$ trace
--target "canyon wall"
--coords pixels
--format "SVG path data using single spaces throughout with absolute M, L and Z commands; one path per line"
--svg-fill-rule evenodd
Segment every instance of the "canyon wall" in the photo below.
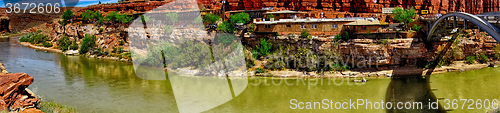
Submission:
M 381 13 L 383 7 L 402 7 L 406 8 L 413 7 L 418 10 L 423 9 L 429 10 L 431 14 L 444 13 L 456 11 L 467 12 L 467 13 L 478 14 L 485 12 L 498 11 L 500 7 L 499 3 L 500 0 L 228 0 L 228 2 L 226 5 L 227 10 L 245 10 L 260 9 L 266 7 L 273 7 L 277 9 L 299 10 L 304 11 L 320 10 L 327 11 L 352 12 L 357 13 Z M 197 0 L 202 4 L 207 7 L 217 9 L 221 7 L 221 0 Z

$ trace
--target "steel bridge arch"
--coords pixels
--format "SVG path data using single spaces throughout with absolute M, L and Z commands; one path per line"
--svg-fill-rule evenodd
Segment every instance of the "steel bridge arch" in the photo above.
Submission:
M 452 12 L 444 15 L 438 19 L 436 21 L 432 26 L 427 37 L 427 40 L 430 40 L 431 36 L 434 35 L 433 33 L 436 29 L 440 22 L 441 22 L 447 18 L 457 16 L 455 17 L 460 17 L 471 22 L 479 27 L 486 32 L 491 36 L 499 43 L 500 43 L 500 33 L 498 29 L 499 28 L 497 28 L 488 22 L 478 17 L 478 16 L 467 13 L 461 12 Z

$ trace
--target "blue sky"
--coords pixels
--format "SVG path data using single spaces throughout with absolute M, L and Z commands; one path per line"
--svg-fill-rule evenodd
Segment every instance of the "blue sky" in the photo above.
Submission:
M 79 0 L 78 4 L 75 6 L 80 7 L 85 7 L 89 5 L 98 4 L 99 2 L 100 1 L 104 4 L 105 3 L 115 3 L 119 0 L 83 0 Z M 0 7 L 5 7 L 4 2 L 4 0 L 0 0 Z M 39 3 L 39 0 L 36 1 Z

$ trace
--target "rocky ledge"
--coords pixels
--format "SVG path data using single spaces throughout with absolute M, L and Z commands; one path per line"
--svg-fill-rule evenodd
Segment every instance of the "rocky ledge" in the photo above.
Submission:
M 9 73 L 5 70 L 4 65 L 0 63 L 0 72 L 1 70 L 0 77 L 0 111 L 19 112 L 25 112 L 36 113 L 43 112 L 35 108 L 37 104 L 40 101 L 33 92 L 26 88 L 33 83 L 33 77 L 32 77 L 25 73 Z
M 4 64 L 2 63 L 0 63 L 0 75 L 7 74 L 8 72 L 4 66 Z

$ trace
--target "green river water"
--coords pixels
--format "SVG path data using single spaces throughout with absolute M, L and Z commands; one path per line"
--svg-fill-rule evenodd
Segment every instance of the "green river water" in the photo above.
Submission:
M 487 99 L 491 100 L 500 98 L 499 84 L 500 76 L 500 68 L 488 68 L 484 69 L 464 72 L 456 72 L 424 77 L 372 78 L 368 78 L 369 82 L 360 84 L 352 82 L 353 78 L 311 79 L 294 79 L 253 77 L 248 79 L 248 84 L 244 90 L 233 98 L 209 108 L 206 112 L 341 112 L 453 112 L 485 112 L 486 109 L 463 110 L 459 108 L 454 110 L 444 109 L 444 99 Z M 60 54 L 38 51 L 19 45 L 16 38 L 0 39 L 0 62 L 5 64 L 8 71 L 13 73 L 24 72 L 34 77 L 35 81 L 29 88 L 43 98 L 53 99 L 57 102 L 77 108 L 79 112 L 180 112 L 172 88 L 171 81 L 182 81 L 176 83 L 182 86 L 199 85 L 199 82 L 192 82 L 192 79 L 207 81 L 215 81 L 223 79 L 215 77 L 189 77 L 173 75 L 167 80 L 145 80 L 135 76 L 133 64 L 75 56 L 67 56 Z M 321 102 L 325 99 L 337 102 L 347 102 L 362 98 L 366 102 L 423 102 L 423 109 L 368 109 L 363 105 L 357 108 L 339 109 L 323 109 L 324 105 L 316 105 L 316 109 L 312 110 L 303 109 L 291 109 L 299 102 Z M 429 106 L 428 102 L 439 98 L 439 110 L 427 109 Z M 224 87 L 219 84 L 209 84 L 202 84 L 208 87 Z M 203 101 L 191 100 L 195 102 L 203 103 Z M 195 89 L 193 90 L 208 90 L 206 89 Z

